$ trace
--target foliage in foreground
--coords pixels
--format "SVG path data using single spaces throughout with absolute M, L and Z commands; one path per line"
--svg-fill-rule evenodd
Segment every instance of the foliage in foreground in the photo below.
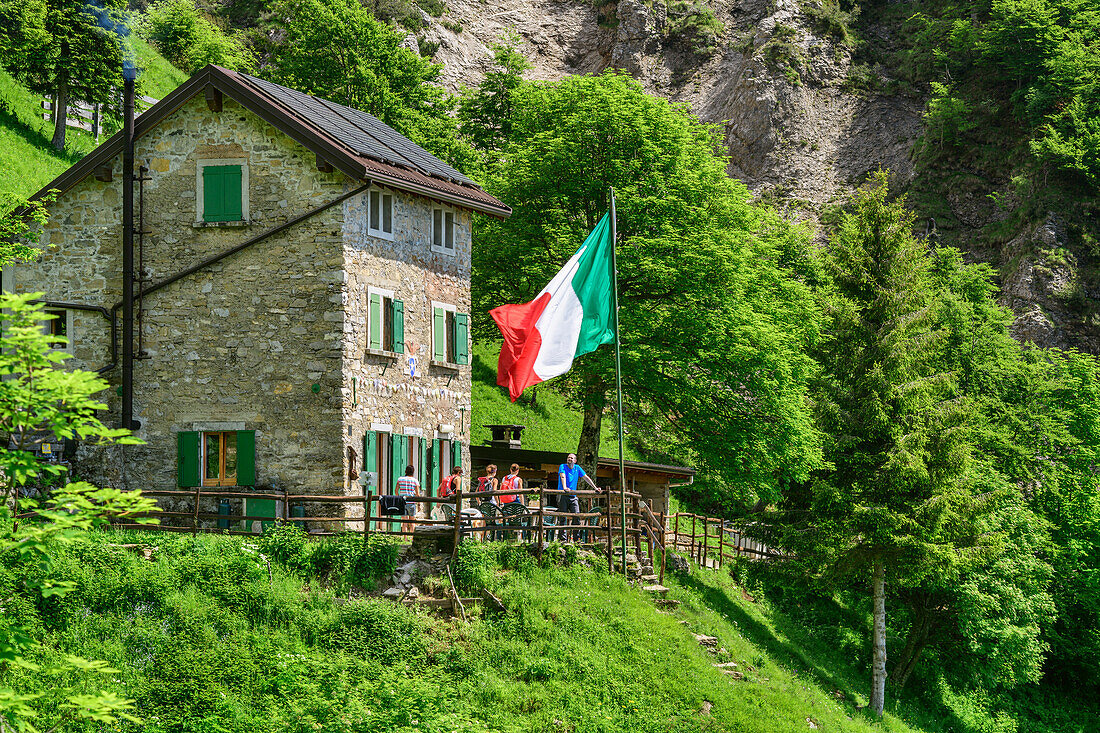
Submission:
M 143 724 L 120 724 L 117 729 L 164 733 L 216 730 L 237 733 L 264 731 L 539 731 L 644 732 L 734 730 L 787 733 L 807 725 L 807 717 L 830 731 L 913 730 L 891 714 L 877 727 L 855 710 L 855 699 L 838 700 L 832 693 L 838 680 L 819 677 L 814 669 L 825 661 L 782 657 L 766 610 L 745 601 L 729 579 L 706 571 L 695 578 L 669 581 L 685 609 L 677 615 L 660 614 L 646 595 L 600 569 L 570 564 L 569 554 L 548 552 L 541 567 L 523 546 L 468 543 L 454 569 L 462 588 L 490 586 L 510 610 L 503 616 L 472 609 L 469 625 L 374 599 L 340 596 L 315 576 L 306 582 L 266 559 L 252 538 L 125 532 L 89 533 L 84 542 L 56 549 L 55 574 L 73 583 L 73 591 L 61 600 L 25 592 L 19 578 L 34 572 L 5 558 L 0 566 L 0 589 L 14 594 L 20 614 L 46 644 L 40 647 L 43 662 L 70 652 L 104 658 L 117 671 L 104 680 L 112 693 L 132 699 Z M 21 668 L 12 676 L 17 689 L 41 688 L 43 676 Z M 724 650 L 716 657 L 699 646 L 691 632 L 717 635 Z M 737 663 L 747 679 L 735 682 L 713 666 L 716 661 Z M 152 559 L 122 545 L 149 546 Z
M 34 618 L 25 614 L 20 598 L 34 597 L 60 603 L 75 589 L 55 564 L 59 549 L 75 544 L 90 530 L 105 523 L 109 517 L 129 517 L 153 510 L 155 504 L 139 493 L 97 488 L 83 482 L 69 483 L 42 496 L 32 488 L 54 483 L 64 474 L 60 465 L 39 463 L 29 443 L 32 437 L 135 443 L 127 431 L 109 429 L 96 418 L 96 411 L 106 407 L 94 397 L 108 385 L 94 373 L 57 369 L 67 355 L 52 346 L 61 339 L 43 333 L 42 323 L 47 317 L 33 300 L 42 294 L 0 295 L 0 433 L 5 441 L 0 450 L 0 564 L 26 572 L 10 583 L 0 567 L 0 730 L 34 733 L 41 727 L 87 723 L 108 724 L 121 720 L 135 721 L 129 699 L 97 687 L 98 679 L 115 671 L 104 662 L 67 653 L 47 660 Z M 28 253 L 10 245 L 0 249 L 0 267 L 20 258 L 27 259 Z M 7 680 L 21 674 L 34 674 L 41 680 L 37 687 L 19 689 Z M 0 218 L 0 231 L 20 229 L 19 219 Z

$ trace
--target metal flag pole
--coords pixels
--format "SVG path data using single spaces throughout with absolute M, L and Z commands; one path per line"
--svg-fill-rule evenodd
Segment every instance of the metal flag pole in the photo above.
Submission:
M 615 331 L 615 347 L 618 431 L 619 447 L 619 468 L 622 570 L 625 577 L 627 573 L 626 555 L 627 551 L 626 518 L 625 486 L 623 412 L 621 372 L 621 355 L 617 274 L 617 259 L 616 210 L 614 188 L 610 187 L 610 208 L 613 278 L 613 307 Z

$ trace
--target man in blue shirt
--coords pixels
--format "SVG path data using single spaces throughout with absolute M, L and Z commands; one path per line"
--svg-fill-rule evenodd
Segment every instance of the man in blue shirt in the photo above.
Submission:
M 567 455 L 566 462 L 559 466 L 559 490 L 570 492 L 559 496 L 559 512 L 580 513 L 579 500 L 575 494 L 578 485 L 579 479 L 583 478 L 595 491 L 600 492 L 601 490 L 586 473 L 582 467 L 576 464 L 576 455 L 571 453 Z M 579 533 L 572 532 L 575 540 Z

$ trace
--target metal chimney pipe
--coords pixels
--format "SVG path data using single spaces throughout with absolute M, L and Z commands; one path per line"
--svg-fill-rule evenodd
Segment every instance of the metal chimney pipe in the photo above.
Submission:
M 134 258 L 133 245 L 134 223 L 133 179 L 134 159 L 134 106 L 136 69 L 128 65 L 124 70 L 123 131 L 124 139 L 123 164 L 122 281 L 123 319 L 121 428 L 134 429 L 133 414 L 133 393 L 134 291 Z

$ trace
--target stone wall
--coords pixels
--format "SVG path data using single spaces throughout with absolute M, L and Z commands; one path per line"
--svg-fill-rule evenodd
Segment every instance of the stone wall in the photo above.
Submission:
M 450 437 L 463 443 L 463 465 L 469 466 L 471 372 L 469 364 L 453 368 L 432 365 L 432 301 L 454 305 L 458 313 L 470 313 L 471 224 L 469 212 L 456 212 L 455 254 L 433 253 L 430 242 L 433 203 L 428 199 L 395 191 L 393 241 L 367 234 L 367 194 L 354 197 L 344 203 L 343 253 L 348 280 L 343 292 L 345 319 L 343 339 L 343 408 L 346 444 L 354 449 L 359 465 L 344 468 L 354 474 L 361 466 L 364 433 L 387 425 L 394 434 L 411 434 L 429 440 L 439 436 L 439 425 L 454 425 L 455 431 Z M 368 353 L 367 325 L 370 287 L 391 291 L 404 305 L 404 354 L 397 356 Z M 423 484 L 428 478 L 418 474 Z

